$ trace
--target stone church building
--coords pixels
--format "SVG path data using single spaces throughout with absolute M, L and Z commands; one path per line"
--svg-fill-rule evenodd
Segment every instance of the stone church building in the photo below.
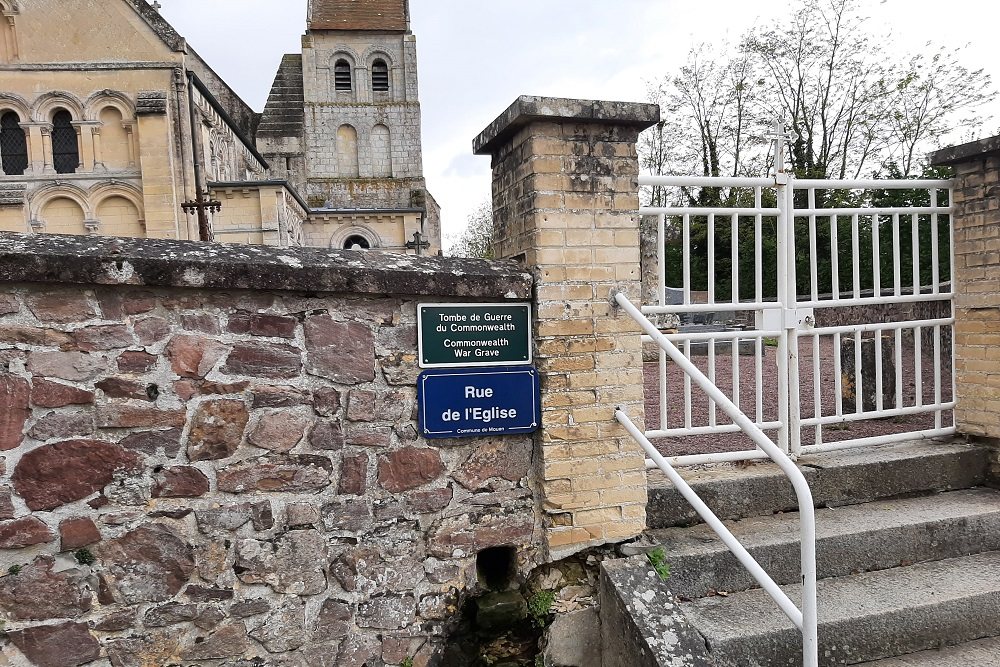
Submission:
M 368 249 L 427 254 L 440 253 L 440 212 L 423 179 L 415 40 L 409 28 L 409 0 L 310 0 L 302 53 L 284 56 L 263 114 L 253 111 L 146 0 L 0 0 L 0 163 L 0 231 L 187 239 L 211 238 L 224 242 Z

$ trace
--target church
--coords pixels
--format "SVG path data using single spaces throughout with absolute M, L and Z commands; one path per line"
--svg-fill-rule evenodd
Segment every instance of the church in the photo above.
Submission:
M 428 191 L 423 176 L 415 36 L 410 31 L 409 0 L 310 0 L 301 53 L 283 56 L 262 114 L 251 109 L 159 13 L 159 4 L 139 0 L 0 0 L 0 223 L 0 231 L 60 234 L 86 234 L 276 245 L 379 250 L 412 254 L 440 254 L 440 208 Z

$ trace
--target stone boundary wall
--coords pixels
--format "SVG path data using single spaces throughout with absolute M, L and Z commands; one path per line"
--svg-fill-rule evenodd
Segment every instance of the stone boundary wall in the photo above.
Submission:
M 169 665 L 338 667 L 432 663 L 464 594 L 477 591 L 476 553 L 488 547 L 515 546 L 522 571 L 539 561 L 545 546 L 532 489 L 533 452 L 531 436 L 425 442 L 416 434 L 416 305 L 418 301 L 527 300 L 532 291 L 532 277 L 508 263 L 175 242 L 0 234 L 0 609 L 5 629 L 0 648 L 16 664 L 63 667 L 87 664 L 138 667 Z

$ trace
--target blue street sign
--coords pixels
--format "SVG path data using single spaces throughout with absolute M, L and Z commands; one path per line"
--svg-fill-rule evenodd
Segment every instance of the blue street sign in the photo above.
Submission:
M 421 373 L 418 380 L 419 423 L 422 436 L 426 438 L 452 438 L 531 433 L 538 429 L 540 421 L 539 379 L 537 371 L 531 366 L 448 369 L 427 370 Z

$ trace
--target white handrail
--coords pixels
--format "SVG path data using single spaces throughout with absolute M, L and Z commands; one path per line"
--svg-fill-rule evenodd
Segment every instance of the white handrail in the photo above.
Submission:
M 623 293 L 619 292 L 614 297 L 617 304 L 630 315 L 659 346 L 753 441 L 766 454 L 779 466 L 792 483 L 799 507 L 800 535 L 800 552 L 802 589 L 801 610 L 794 605 L 787 596 L 661 455 L 621 408 L 616 408 L 616 419 L 623 425 L 705 521 L 720 537 L 727 546 L 803 634 L 803 667 L 818 667 L 815 541 L 815 515 L 812 495 L 805 477 L 792 460 L 712 382 L 661 333 Z

